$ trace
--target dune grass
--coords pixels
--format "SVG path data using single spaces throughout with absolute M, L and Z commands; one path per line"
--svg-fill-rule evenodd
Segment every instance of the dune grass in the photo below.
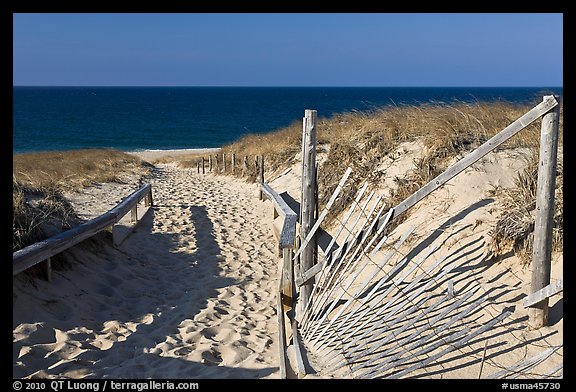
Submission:
M 114 182 L 124 182 L 134 175 L 140 177 L 148 172 L 148 168 L 144 162 L 135 157 L 113 149 L 88 149 L 72 151 L 27 153 L 13 155 L 13 252 L 30 244 L 76 225 L 79 221 L 72 207 L 63 196 L 64 192 L 77 190 L 95 183 Z
M 425 147 L 421 155 L 415 162 L 415 169 L 406 172 L 404 176 L 396 178 L 397 186 L 386 201 L 389 206 L 396 205 L 446 169 L 455 158 L 471 151 L 496 134 L 536 105 L 517 105 L 505 102 L 480 102 L 447 104 L 439 102 L 415 106 L 404 105 L 385 107 L 366 112 L 354 111 L 327 118 L 319 118 L 317 126 L 318 151 L 328 151 L 327 158 L 319 168 L 318 179 L 320 209 L 324 206 L 347 167 L 354 169 L 351 179 L 343 190 L 337 203 L 332 207 L 327 224 L 349 205 L 361 183 L 366 179 L 372 187 L 378 187 L 386 172 L 373 170 L 403 143 L 417 140 Z M 530 248 L 528 231 L 532 230 L 528 222 L 534 214 L 534 193 L 537 176 L 536 168 L 539 145 L 540 121 L 536 121 L 500 146 L 499 150 L 521 147 L 529 149 L 532 159 L 524 173 L 520 173 L 517 182 L 518 191 L 502 196 L 508 206 L 515 205 L 517 210 L 525 212 L 523 216 L 524 226 L 512 227 L 510 221 L 518 217 L 512 215 L 502 216 L 497 227 L 493 232 L 493 241 L 499 244 L 493 247 L 496 253 L 502 251 L 507 243 L 512 243 L 514 250 L 525 256 Z M 255 155 L 265 155 L 268 169 L 278 169 L 297 162 L 301 147 L 302 122 L 296 121 L 289 126 L 274 132 L 261 135 L 248 135 L 222 149 L 227 155 L 241 151 L 251 163 Z M 563 229 L 563 214 L 562 171 L 559 164 L 557 184 L 557 195 L 554 236 L 554 248 L 559 251 L 562 247 Z M 563 147 L 563 110 L 561 108 L 559 144 L 560 155 Z M 258 176 L 253 169 L 248 175 L 253 182 Z M 403 220 L 395 220 L 392 229 Z
M 504 102 L 445 103 L 437 102 L 417 106 L 403 105 L 385 107 L 364 112 L 356 111 L 335 115 L 329 118 L 320 117 L 317 126 L 318 151 L 326 152 L 327 156 L 318 173 L 319 200 L 320 208 L 324 206 L 347 167 L 353 168 L 353 174 L 337 203 L 332 208 L 326 224 L 346 208 L 362 182 L 366 180 L 374 189 L 382 183 L 385 172 L 373 170 L 385 159 L 390 158 L 402 143 L 416 141 L 423 145 L 423 151 L 415 163 L 415 168 L 396 178 L 397 186 L 386 201 L 390 207 L 397 204 L 446 169 L 455 158 L 474 149 L 532 108 L 537 102 L 532 105 L 516 105 Z M 62 191 L 77 189 L 95 182 L 123 181 L 125 176 L 142 174 L 146 169 L 138 158 L 113 150 L 80 150 L 65 152 L 25 154 L 14 156 L 13 198 L 14 202 L 14 233 L 13 248 L 17 249 L 42 235 L 39 223 L 52 220 L 66 224 L 74 215 L 62 196 Z M 496 254 L 511 246 L 515 252 L 528 254 L 534 213 L 534 193 L 537 175 L 536 169 L 539 144 L 540 121 L 536 121 L 502 145 L 499 149 L 522 147 L 530 149 L 532 159 L 518 176 L 516 191 L 493 190 L 508 207 L 491 234 Z M 248 135 L 222 148 L 228 160 L 232 153 L 236 154 L 237 176 L 244 176 L 249 181 L 256 181 L 259 175 L 254 158 L 265 155 L 267 171 L 281 169 L 300 161 L 302 122 L 298 120 L 286 127 L 270 133 Z M 563 241 L 563 196 L 562 166 L 560 161 L 558 168 L 554 239 L 554 248 L 560 251 Z M 177 162 L 184 167 L 195 167 L 201 155 L 191 154 L 160 159 L 156 162 Z M 559 150 L 562 157 L 563 137 L 563 111 L 561 108 Z M 244 156 L 249 166 L 243 169 Z M 30 195 L 40 201 L 35 204 Z M 398 225 L 402 220 L 395 220 L 393 224 Z
M 497 258 L 511 251 L 518 256 L 525 264 L 529 263 L 532 257 L 533 233 L 535 221 L 538 166 L 538 150 L 534 148 L 526 158 L 526 164 L 523 170 L 518 173 L 515 179 L 515 187 L 510 189 L 495 188 L 491 193 L 500 199 L 504 206 L 504 211 L 497 221 L 496 225 L 490 232 L 491 237 L 490 246 L 495 257 Z M 557 251 L 563 251 L 563 163 L 560 157 L 557 168 L 555 199 L 553 218 L 554 222 L 552 236 L 552 250 Z

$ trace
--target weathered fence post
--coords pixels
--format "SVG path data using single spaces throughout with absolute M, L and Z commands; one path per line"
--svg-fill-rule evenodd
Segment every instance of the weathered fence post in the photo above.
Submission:
M 208 156 L 209 172 L 212 173 L 212 156 L 210 155 Z
M 44 276 L 47 281 L 50 282 L 52 281 L 52 270 L 51 259 L 52 258 L 48 257 L 45 262 L 42 263 L 43 268 L 44 272 Z
M 243 164 L 243 176 L 246 176 L 248 172 L 248 162 L 246 154 L 244 157 Z
M 293 261 L 293 271 L 294 279 L 296 279 L 301 273 L 302 272 L 299 267 L 300 265 L 301 259 L 299 254 Z M 296 250 L 300 249 L 301 244 L 301 240 L 300 236 L 297 235 L 295 239 L 295 248 Z M 300 291 L 300 288 L 298 284 L 294 284 L 295 296 L 299 295 Z M 296 308 L 296 304 L 294 304 L 294 308 Z
M 231 170 L 232 174 L 235 174 L 235 153 L 232 153 L 231 156 Z
M 130 221 L 132 222 L 136 222 L 138 220 L 137 209 L 137 202 L 131 210 L 131 216 Z
M 144 205 L 147 206 L 151 206 L 153 205 L 152 192 L 152 188 L 150 188 L 150 190 L 147 194 L 144 199 Z
M 283 260 L 282 279 L 282 289 L 283 299 L 284 311 L 287 312 L 293 308 L 293 259 L 292 261 L 293 253 L 293 248 L 283 248 L 282 251 Z
M 552 240 L 556 172 L 558 136 L 560 106 L 559 104 L 542 117 L 539 158 L 538 178 L 536 200 L 536 211 L 532 259 L 532 269 L 531 292 L 534 293 L 550 284 Z M 533 328 L 537 329 L 548 324 L 548 297 L 540 302 L 532 306 L 529 311 L 530 319 L 530 324 Z
M 202 174 L 205 174 L 205 160 L 203 156 L 202 159 Z
M 200 171 L 200 163 L 201 162 L 197 161 L 197 172 L 199 175 Z
M 315 167 L 316 161 L 316 125 L 317 111 L 307 109 L 303 120 L 302 155 L 302 193 L 301 216 L 301 238 L 306 238 L 315 222 L 314 218 L 316 209 L 314 196 L 316 187 Z M 301 252 L 300 261 L 301 272 L 304 272 L 313 266 L 317 243 L 316 238 L 313 238 L 305 247 Z M 307 284 L 303 285 L 300 292 L 301 303 L 302 309 L 305 309 L 312 291 L 314 281 L 310 280 Z
M 264 184 L 264 159 L 263 155 L 260 156 L 259 181 L 260 185 Z M 260 200 L 263 200 L 263 194 L 261 186 L 260 189 L 259 196 Z
M 218 156 L 216 153 L 215 158 L 215 173 L 218 173 L 219 171 Z
M 226 154 L 224 153 L 222 154 L 223 168 L 223 173 L 226 173 Z
M 316 223 L 318 219 L 319 215 L 319 209 L 318 186 L 318 163 L 316 162 L 315 161 L 314 180 L 314 223 Z M 318 248 L 317 245 L 314 249 L 314 253 L 313 264 L 314 265 L 318 263 Z

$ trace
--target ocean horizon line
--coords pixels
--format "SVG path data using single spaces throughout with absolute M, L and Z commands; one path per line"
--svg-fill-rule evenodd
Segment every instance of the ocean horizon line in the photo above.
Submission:
M 90 148 L 114 148 L 124 151 L 155 149 L 178 149 L 219 148 L 250 134 L 260 134 L 284 128 L 295 122 L 301 122 L 305 109 L 317 109 L 318 116 L 327 118 L 341 113 L 373 110 L 389 106 L 408 105 L 496 102 L 508 102 L 514 104 L 535 104 L 541 101 L 543 95 L 557 94 L 563 96 L 563 88 L 545 87 L 477 87 L 308 87 L 235 86 L 229 87 L 185 86 L 14 86 L 13 91 L 13 153 L 29 151 L 51 151 Z

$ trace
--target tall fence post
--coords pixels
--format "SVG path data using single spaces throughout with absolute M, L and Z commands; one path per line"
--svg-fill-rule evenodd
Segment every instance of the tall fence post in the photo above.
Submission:
M 315 206 L 314 215 L 314 223 L 316 223 L 318 219 L 319 215 L 319 209 L 318 186 L 318 164 L 316 161 L 315 165 L 314 176 L 314 208 Z M 318 248 L 317 245 L 314 249 L 314 253 L 313 264 L 314 265 L 318 263 Z
M 559 125 L 560 105 L 557 105 L 542 117 L 539 158 L 538 178 L 536 200 L 536 210 L 532 259 L 532 269 L 531 292 L 534 293 L 550 284 L 551 262 L 553 222 L 557 157 L 558 133 Z M 549 300 L 547 298 L 532 306 L 529 311 L 529 322 L 532 328 L 538 329 L 548 324 L 548 310 Z
M 213 168 L 212 167 L 212 156 L 210 155 L 209 154 L 208 159 L 209 172 L 212 173 Z
M 205 174 L 205 160 L 203 156 L 202 159 L 202 174 Z
M 52 268 L 51 259 L 52 258 L 48 257 L 45 262 L 42 263 L 44 272 L 44 276 L 45 278 L 48 282 L 52 282 Z
M 232 174 L 235 174 L 235 153 L 232 153 L 231 156 L 231 170 Z
M 226 173 L 226 154 L 224 153 L 222 154 L 223 168 L 223 173 Z
M 259 177 L 259 182 L 261 186 L 264 183 L 264 157 L 262 154 L 260 157 Z M 263 200 L 263 194 L 262 189 L 260 186 L 260 190 L 259 194 L 260 200 Z
M 131 210 L 131 214 L 130 221 L 132 222 L 136 222 L 138 220 L 137 207 L 137 202 Z
M 316 153 L 316 125 L 317 111 L 307 109 L 303 120 L 302 155 L 302 192 L 301 215 L 301 238 L 306 238 L 315 222 L 314 218 L 316 209 L 315 204 L 316 176 L 315 177 Z M 313 238 L 305 247 L 301 252 L 300 263 L 301 272 L 306 271 L 313 266 L 317 243 L 316 238 Z M 306 309 L 312 290 L 314 281 L 310 280 L 307 284 L 303 285 L 300 292 L 300 296 L 302 309 Z

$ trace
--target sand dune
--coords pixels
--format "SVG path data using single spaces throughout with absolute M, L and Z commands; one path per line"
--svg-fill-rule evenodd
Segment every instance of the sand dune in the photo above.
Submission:
M 504 206 L 491 193 L 497 186 L 506 189 L 514 186 L 514 178 L 526 163 L 523 158 L 526 150 L 516 149 L 494 152 L 485 157 L 413 207 L 403 223 L 390 233 L 383 250 L 376 253 L 368 265 L 343 294 L 343 299 L 326 319 L 335 319 L 345 300 L 368 279 L 374 284 L 386 275 L 375 265 L 385 258 L 391 245 L 412 228 L 412 233 L 396 255 L 384 266 L 387 273 L 404 258 L 414 263 L 430 246 L 436 248 L 422 265 L 405 279 L 406 284 L 439 261 L 442 269 L 452 264 L 454 269 L 434 285 L 416 298 L 428 306 L 446 295 L 448 280 L 453 282 L 456 299 L 474 293 L 465 306 L 483 296 L 489 298 L 477 312 L 473 312 L 456 327 L 463 325 L 478 327 L 507 310 L 513 312 L 507 319 L 453 352 L 427 365 L 403 375 L 403 377 L 432 379 L 477 379 L 480 373 L 484 378 L 552 348 L 558 349 L 540 364 L 521 374 L 519 378 L 542 378 L 555 368 L 563 365 L 563 299 L 561 295 L 551 297 L 549 325 L 535 331 L 528 326 L 528 309 L 522 305 L 522 300 L 530 291 L 531 267 L 510 252 L 498 259 L 493 258 L 490 243 L 491 232 Z M 314 369 L 321 377 L 354 378 L 361 376 L 365 370 L 361 364 L 389 349 L 390 354 L 384 357 L 380 362 L 408 354 L 402 351 L 402 346 L 412 342 L 396 344 L 420 327 L 424 331 L 418 338 L 425 336 L 433 330 L 426 325 L 433 316 L 423 319 L 420 324 L 403 323 L 412 317 L 404 317 L 396 323 L 389 322 L 410 306 L 406 306 L 390 314 L 387 324 L 377 326 L 384 316 L 377 317 L 371 323 L 366 322 L 374 312 L 364 314 L 365 326 L 348 338 L 354 329 L 345 327 L 362 323 L 343 323 L 344 316 L 340 318 L 333 329 L 327 327 L 322 344 L 305 336 L 302 341 L 307 347 L 307 354 L 314 363 Z M 395 186 L 393 178 L 411 169 L 418 154 L 423 149 L 416 143 L 403 143 L 395 153 L 396 159 L 382 163 L 382 170 L 386 171 L 385 181 L 376 189 L 376 193 L 388 196 L 389 190 Z M 279 192 L 287 191 L 298 200 L 299 196 L 297 185 L 301 183 L 298 166 L 278 177 L 271 176 L 270 185 Z M 551 281 L 555 282 L 563 277 L 563 255 L 555 252 L 552 256 Z M 356 354 L 369 348 L 376 350 L 372 358 L 367 355 L 349 363 L 341 355 L 356 349 Z M 411 366 L 437 353 L 433 351 L 406 362 Z M 371 377 L 382 377 L 403 369 L 403 364 L 386 371 Z M 397 292 L 393 290 L 390 295 L 372 303 L 374 307 L 381 306 Z M 335 372 L 331 365 L 338 362 L 347 364 Z M 333 236 L 337 232 L 338 224 L 333 227 L 324 226 Z M 348 223 L 349 230 L 359 213 L 355 212 Z M 342 244 L 348 232 L 343 231 L 337 242 Z M 395 336 L 400 326 L 408 327 L 402 334 Z M 353 341 L 354 345 L 342 352 L 341 347 Z M 447 321 L 458 312 L 453 312 L 441 320 Z M 342 310 L 348 315 L 356 306 Z M 371 334 L 363 335 L 369 328 L 375 328 Z M 438 351 L 445 349 L 449 345 L 441 345 Z M 353 276 L 354 269 L 344 277 Z M 375 197 L 366 210 L 374 205 Z
M 279 378 L 279 370 L 275 306 L 281 260 L 275 255 L 276 241 L 271 233 L 272 213 L 270 202 L 258 201 L 257 185 L 228 177 L 197 174 L 195 169 L 182 169 L 170 164 L 159 164 L 151 176 L 155 206 L 128 239 L 117 249 L 112 247 L 110 238 L 88 241 L 66 253 L 67 264 L 54 272 L 52 284 L 37 279 L 33 285 L 22 276 L 15 276 L 13 287 L 13 377 L 52 378 Z M 506 309 L 514 310 L 508 321 L 499 324 L 482 338 L 407 376 L 418 378 L 477 378 L 483 365 L 483 376 L 497 372 L 552 347 L 560 348 L 533 371 L 535 377 L 563 364 L 563 300 L 561 294 L 551 299 L 551 325 L 536 331 L 527 327 L 527 310 L 520 304 L 530 287 L 530 268 L 511 254 L 498 261 L 491 258 L 488 240 L 502 206 L 489 193 L 495 187 L 510 187 L 522 163 L 518 151 L 495 153 L 477 163 L 416 206 L 407 219 L 390 236 L 393 241 L 413 225 L 416 229 L 400 254 L 416 255 L 429 245 L 438 245 L 430 263 L 443 257 L 458 265 L 446 279 L 452 279 L 457 296 L 473 289 L 476 293 L 489 293 L 494 298 L 469 323 L 480 323 Z M 87 218 L 102 214 L 135 188 L 136 184 L 104 184 L 70 197 L 80 214 Z M 299 165 L 267 175 L 268 181 L 278 193 L 286 191 L 297 202 L 299 198 Z M 307 347 L 310 370 L 319 372 L 309 377 L 355 377 L 346 367 L 334 373 L 323 361 L 335 353 Z M 408 144 L 398 151 L 398 158 L 385 168 L 389 179 L 376 192 L 386 196 L 393 177 L 412 164 L 417 146 Z M 563 278 L 563 254 L 554 254 L 551 281 Z M 387 337 L 387 329 L 372 337 L 376 343 Z M 438 296 L 446 290 L 443 280 L 432 295 Z M 325 227 L 333 235 L 335 228 Z
M 277 348 L 273 338 L 276 334 L 274 289 L 277 285 L 278 260 L 274 255 L 274 239 L 269 229 L 272 214 L 269 205 L 258 200 L 255 186 L 225 177 L 201 176 L 189 170 L 161 164 L 151 178 L 154 192 L 155 207 L 143 220 L 132 235 L 117 250 L 112 247 L 109 240 L 85 244 L 66 253 L 71 266 L 55 271 L 52 283 L 37 280 L 34 287 L 22 277 L 14 278 L 13 344 L 13 377 L 181 378 L 278 378 Z M 100 205 L 103 210 L 126 193 L 126 185 L 100 189 Z

